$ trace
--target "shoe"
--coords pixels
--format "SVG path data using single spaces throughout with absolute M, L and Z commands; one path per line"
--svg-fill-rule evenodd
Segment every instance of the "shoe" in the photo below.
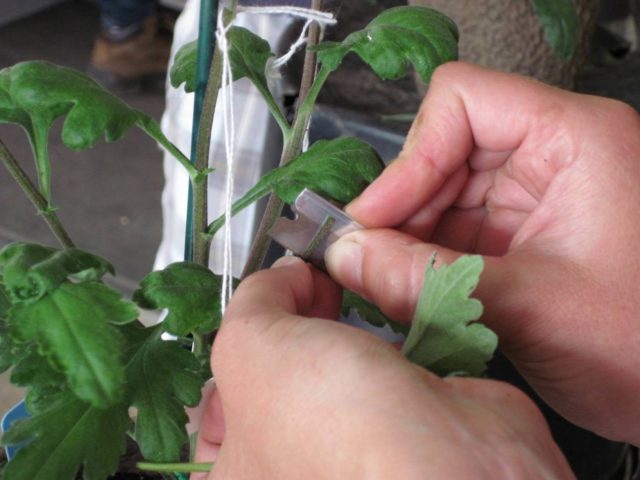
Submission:
M 97 37 L 94 44 L 89 70 L 89 74 L 97 81 L 107 88 L 118 93 L 141 90 L 151 86 L 163 86 L 170 57 L 171 41 L 171 34 L 164 29 L 159 28 L 158 17 L 154 15 L 143 22 L 136 33 L 120 41 L 115 41 L 102 34 Z

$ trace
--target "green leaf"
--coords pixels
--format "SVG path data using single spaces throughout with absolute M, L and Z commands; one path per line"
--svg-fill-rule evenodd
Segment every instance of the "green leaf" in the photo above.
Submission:
M 26 131 L 34 148 L 41 192 L 50 201 L 50 163 L 47 150 L 49 128 L 58 117 L 66 115 L 62 130 L 62 141 L 68 148 L 81 149 L 92 147 L 103 134 L 106 141 L 110 142 L 118 139 L 133 125 L 148 118 L 145 114 L 130 107 L 87 76 L 71 68 L 59 66 L 43 61 L 28 61 L 0 70 L 0 123 L 13 123 L 21 125 Z
M 194 92 L 197 87 L 196 77 L 197 59 L 197 40 L 183 45 L 176 54 L 169 74 L 170 82 L 173 87 L 177 88 L 184 83 L 184 90 L 188 93 Z
M 141 288 L 134 292 L 133 299 L 140 307 L 147 309 L 156 309 L 167 308 L 169 312 L 163 324 L 166 331 L 177 336 L 183 336 L 192 332 L 201 333 L 210 332 L 219 328 L 221 319 L 220 292 L 222 279 L 207 268 L 194 263 L 186 262 L 178 262 L 170 265 L 163 270 L 150 273 L 141 281 Z
M 79 398 L 99 407 L 104 408 L 112 405 L 121 399 L 123 391 L 124 369 L 122 362 L 122 338 L 112 324 L 121 324 L 137 319 L 137 310 L 133 304 L 121 300 L 119 294 L 103 284 L 86 282 L 78 284 L 64 283 L 51 293 L 35 302 L 16 304 L 9 311 L 9 325 L 14 335 L 19 341 L 36 343 L 42 353 L 46 355 L 52 365 L 63 371 L 73 391 Z
M 451 19 L 437 11 L 426 7 L 396 7 L 384 11 L 362 30 L 352 33 L 341 42 L 325 42 L 316 47 L 319 62 L 332 70 L 337 69 L 346 55 L 350 52 L 356 53 L 383 79 L 397 79 L 407 74 L 409 64 L 413 65 L 423 81 L 428 82 L 437 65 L 458 59 L 457 41 L 459 36 L 457 26 Z
M 11 372 L 10 380 L 13 385 L 24 387 L 28 387 L 26 398 L 27 409 L 33 415 L 50 408 L 60 399 L 61 394 L 69 390 L 64 375 L 59 371 L 53 368 L 45 356 L 41 355 L 34 345 L 23 346 L 23 354 L 17 362 Z
M 64 480 L 76 478 L 76 474 L 82 467 L 84 480 L 104 480 L 117 469 L 120 455 L 125 451 L 126 432 L 130 424 L 127 407 L 123 403 L 106 409 L 96 408 L 68 394 L 47 409 L 28 419 L 16 422 L 2 438 L 2 443 L 6 445 L 15 445 L 25 442 L 29 442 L 25 447 L 21 448 L 15 457 L 4 469 L 0 478 L 7 480 Z
M 273 55 L 269 43 L 246 28 L 234 26 L 229 29 L 228 38 L 230 46 L 229 51 L 229 59 L 231 66 L 233 79 L 237 80 L 248 77 L 265 100 L 270 111 L 283 131 L 287 133 L 290 127 L 279 106 L 269 88 L 266 75 L 267 63 Z M 172 86 L 177 88 L 184 82 L 186 92 L 194 92 L 197 86 L 196 72 L 197 64 L 197 40 L 183 46 L 176 55 L 175 60 L 170 72 L 170 78 Z
M 376 306 L 353 292 L 348 290 L 344 290 L 343 295 L 343 300 L 341 309 L 342 315 L 346 317 L 353 311 L 363 320 L 376 327 L 383 327 L 388 324 L 394 332 L 402 334 L 406 336 L 409 331 L 409 326 L 398 323 L 388 317 Z
M 542 26 L 547 40 L 556 54 L 564 60 L 570 60 L 575 53 L 578 41 L 578 32 L 579 20 L 576 6 L 573 0 L 534 0 L 533 4 Z
M 265 72 L 267 67 L 268 60 L 274 55 L 271 51 L 269 43 L 265 40 L 243 27 L 232 27 L 229 31 L 228 37 L 230 42 L 229 58 L 231 63 L 233 79 L 238 80 L 247 76 L 257 88 L 263 93 L 269 91 Z
M 4 286 L 2 276 L 0 276 L 0 373 L 2 373 L 9 369 L 13 365 L 22 357 L 23 351 L 12 341 L 9 328 L 6 321 L 7 313 L 11 305 L 9 298 Z
M 310 149 L 288 164 L 270 171 L 251 189 L 233 205 L 232 211 L 234 215 L 258 200 L 273 191 L 285 202 L 292 203 L 301 191 L 307 188 L 324 197 L 340 203 L 346 204 L 357 196 L 382 172 L 384 165 L 374 149 L 365 142 L 356 138 L 344 137 L 331 140 L 322 140 L 313 144 Z M 209 233 L 214 234 L 224 223 L 224 217 L 220 217 L 209 226 Z
M 269 43 L 246 28 L 235 26 L 229 29 L 228 38 L 230 43 L 229 58 L 231 63 L 233 79 L 237 80 L 247 77 L 256 85 L 268 91 L 268 86 L 265 73 L 267 62 L 273 55 Z M 176 54 L 174 62 L 170 72 L 170 80 L 173 87 L 177 88 L 184 83 L 186 92 L 194 92 L 196 87 L 197 41 L 193 41 L 180 48 Z
M 204 381 L 200 374 L 200 366 L 195 356 L 175 341 L 163 341 L 160 337 L 162 326 L 146 329 L 138 325 L 127 326 L 126 335 L 129 345 L 127 353 L 129 360 L 126 372 L 129 403 L 138 409 L 135 431 L 135 436 L 145 459 L 160 462 L 170 462 L 179 460 L 181 451 L 188 438 L 185 426 L 188 421 L 184 406 L 196 406 L 199 402 Z
M 483 268 L 483 260 L 481 256 L 463 256 L 450 265 L 442 265 L 437 271 L 433 267 L 435 260 L 435 254 L 427 266 L 424 284 L 409 334 L 403 348 L 403 352 L 409 359 L 442 376 L 462 373 L 479 377 L 486 368 L 485 363 L 492 357 L 497 345 L 497 336 L 488 328 L 477 322 L 483 311 L 481 301 L 468 297 L 476 287 Z
M 113 274 L 114 270 L 111 264 L 102 258 L 75 248 L 60 250 L 39 245 L 23 243 L 13 243 L 0 250 L 0 271 L 3 275 L 5 285 L 13 302 L 34 302 L 56 289 L 64 281 L 70 278 L 76 281 L 93 281 L 98 280 L 108 272 Z

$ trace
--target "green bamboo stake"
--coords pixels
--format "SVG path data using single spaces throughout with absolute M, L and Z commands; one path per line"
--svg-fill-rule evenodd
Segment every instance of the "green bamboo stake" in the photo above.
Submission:
M 211 62 L 215 48 L 214 26 L 218 8 L 218 0 L 201 0 L 198 39 L 196 79 L 196 87 L 192 129 L 191 154 L 191 161 L 195 165 L 199 130 L 200 120 Z M 185 234 L 185 250 L 184 257 L 186 261 L 193 261 L 194 256 L 193 215 L 193 189 L 190 181 L 189 187 L 187 213 L 187 222 Z

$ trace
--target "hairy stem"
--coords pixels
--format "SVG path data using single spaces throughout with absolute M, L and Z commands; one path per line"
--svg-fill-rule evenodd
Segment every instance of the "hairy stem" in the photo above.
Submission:
M 160 463 L 139 462 L 136 465 L 139 470 L 156 472 L 177 473 L 209 472 L 213 467 L 213 463 Z
M 48 201 L 38 190 L 26 173 L 20 166 L 4 144 L 0 140 L 0 160 L 4 165 L 22 189 L 28 198 L 34 206 L 43 217 L 45 221 L 62 247 L 67 248 L 73 248 L 74 244 L 64 228 L 55 212 L 50 206 Z
M 173 144 L 163 133 L 157 121 L 149 117 L 135 124 L 140 128 L 140 129 L 157 142 L 177 159 L 179 163 L 183 166 L 192 180 L 198 179 L 200 177 L 206 176 L 206 170 L 198 171 L 191 163 L 188 157 L 181 152 L 178 147 Z
M 222 80 L 222 52 L 216 47 L 209 73 L 209 78 L 202 107 L 196 148 L 195 163 L 197 171 L 202 171 L 208 167 L 211 134 L 218 95 Z M 204 266 L 208 266 L 211 237 L 206 232 L 208 225 L 207 213 L 208 209 L 208 190 L 206 181 L 193 182 L 193 195 L 194 207 L 193 214 L 194 220 L 193 225 L 194 261 Z M 225 11 L 223 20 L 226 26 L 234 19 L 237 7 L 237 0 L 229 1 Z
M 320 35 L 320 28 L 314 23 L 310 29 L 307 41 L 307 50 L 305 56 L 300 92 L 291 136 L 286 140 L 280 162 L 280 166 L 286 165 L 301 153 L 302 147 L 312 108 L 309 108 L 306 100 L 314 84 L 316 65 L 316 54 L 309 49 L 318 43 Z M 283 203 L 273 192 L 269 198 L 266 209 L 253 242 L 247 262 L 242 273 L 241 279 L 260 269 L 262 265 L 271 242 L 268 232 L 282 212 Z M 320 10 L 322 6 L 322 0 L 313 0 L 311 8 Z M 305 110 L 301 107 L 306 104 Z

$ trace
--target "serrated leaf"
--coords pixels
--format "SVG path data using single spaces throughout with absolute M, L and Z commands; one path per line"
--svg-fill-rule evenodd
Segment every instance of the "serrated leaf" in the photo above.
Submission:
M 425 7 L 395 7 L 382 12 L 362 30 L 352 33 L 341 42 L 324 42 L 317 47 L 318 61 L 331 70 L 337 69 L 348 52 L 354 52 L 365 62 L 383 79 L 397 79 L 407 74 L 409 65 L 413 65 L 422 80 L 428 82 L 433 72 L 438 65 L 457 59 L 458 53 L 457 41 L 459 36 L 457 26 L 450 18 L 435 10 Z
M 2 443 L 6 445 L 15 445 L 28 442 L 6 466 L 0 478 L 7 480 L 72 480 L 81 467 L 84 480 L 104 480 L 117 469 L 120 455 L 125 452 L 125 435 L 130 423 L 127 407 L 122 403 L 106 409 L 96 408 L 68 394 L 51 408 L 41 412 L 28 419 L 16 422 L 2 438 Z
M 17 303 L 37 301 L 45 295 L 55 290 L 64 281 L 70 278 L 77 281 L 97 281 L 107 273 L 114 273 L 113 267 L 109 262 L 102 258 L 75 248 L 71 248 L 60 250 L 40 245 L 23 243 L 14 243 L 0 249 L 0 271 L 3 275 L 4 283 L 12 301 Z
M 578 36 L 579 20 L 576 6 L 573 0 L 533 0 L 534 8 L 544 30 L 546 39 L 556 54 L 564 60 L 570 60 L 575 53 L 578 41 Z
M 0 274 L 0 373 L 5 372 L 21 358 L 23 353 L 14 343 L 11 338 L 9 328 L 7 324 L 6 317 L 11 304 L 3 283 L 3 278 Z
M 442 376 L 461 373 L 477 376 L 481 375 L 486 368 L 486 362 L 491 359 L 497 346 L 497 335 L 485 326 L 476 322 L 482 314 L 483 308 L 480 301 L 469 297 L 477 285 L 483 268 L 483 260 L 481 256 L 463 256 L 450 265 L 442 265 L 437 271 L 433 267 L 435 260 L 435 254 L 427 266 L 424 284 L 408 336 L 402 351 L 409 359 Z
M 81 149 L 92 147 L 104 135 L 106 142 L 118 140 L 128 129 L 138 122 L 146 121 L 149 117 L 145 114 L 132 108 L 110 93 L 89 77 L 76 70 L 42 61 L 28 61 L 0 70 L 0 123 L 12 123 L 21 125 L 27 133 L 34 148 L 41 192 L 50 201 L 50 164 L 47 151 L 48 133 L 51 126 L 58 117 L 66 115 L 62 130 L 62 141 L 68 148 Z
M 288 164 L 270 171 L 251 189 L 233 205 L 232 210 L 234 215 L 273 191 L 285 202 L 292 203 L 300 192 L 307 188 L 324 197 L 337 202 L 346 204 L 356 197 L 382 172 L 384 165 L 374 149 L 364 141 L 356 138 L 344 137 L 331 140 L 321 140 L 315 143 L 305 152 Z M 224 217 L 220 217 L 209 227 L 209 232 L 213 234 L 224 224 Z
M 141 288 L 134 292 L 133 299 L 140 307 L 147 309 L 157 309 L 168 308 L 168 314 L 163 323 L 166 331 L 177 336 L 184 336 L 191 332 L 204 333 L 219 329 L 221 317 L 220 299 L 221 277 L 216 275 L 207 268 L 194 263 L 186 262 L 178 262 L 170 265 L 163 270 L 150 273 L 141 281 Z
M 36 350 L 35 345 L 23 346 L 23 355 L 19 358 L 11 372 L 10 380 L 13 385 L 24 387 L 28 387 L 25 399 L 29 413 L 33 415 L 53 407 L 64 393 L 69 390 L 64 375 L 59 371 L 53 368 L 48 360 Z
M 118 293 L 103 284 L 89 283 L 72 284 L 67 282 L 59 286 L 56 290 L 35 302 L 27 304 L 16 304 L 9 310 L 8 321 L 13 334 L 19 341 L 36 343 L 42 353 L 46 355 L 51 363 L 63 371 L 71 388 L 78 397 L 98 407 L 104 408 L 112 405 L 121 399 L 123 393 L 124 369 L 122 362 L 122 339 L 112 324 L 128 323 L 137 318 L 137 310 L 133 304 L 123 301 Z
M 160 340 L 161 326 L 147 329 L 137 325 L 127 326 L 126 335 L 129 345 L 127 353 L 128 363 L 126 372 L 127 380 L 127 397 L 130 404 L 138 409 L 136 420 L 135 437 L 145 459 L 160 462 L 170 462 L 179 460 L 181 451 L 188 438 L 185 426 L 188 421 L 184 406 L 196 406 L 200 402 L 201 391 L 204 381 L 200 375 L 200 366 L 195 356 L 176 342 Z
M 398 323 L 388 317 L 376 306 L 353 292 L 348 290 L 344 290 L 343 295 L 343 300 L 341 309 L 342 315 L 346 317 L 353 311 L 363 320 L 376 327 L 383 327 L 387 325 L 395 332 L 400 334 L 407 335 L 409 331 L 409 326 Z
M 197 87 L 196 77 L 197 59 L 197 39 L 184 45 L 179 49 L 174 58 L 169 74 L 170 82 L 173 87 L 177 88 L 184 83 L 184 90 L 188 93 L 194 92 Z

